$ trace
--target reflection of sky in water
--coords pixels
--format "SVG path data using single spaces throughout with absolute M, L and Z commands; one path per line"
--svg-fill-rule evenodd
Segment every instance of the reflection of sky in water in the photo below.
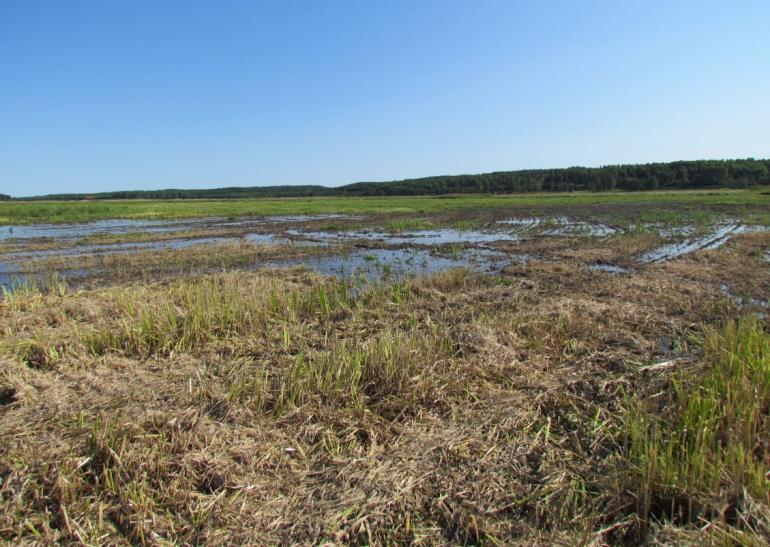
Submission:
M 182 221 L 120 220 L 104 220 L 100 221 L 78 224 L 42 224 L 11 226 L 7 225 L 0 226 L 0 240 L 40 238 L 63 239 L 80 238 L 98 234 L 120 234 L 133 231 L 154 232 L 163 232 L 181 229 Z
M 280 268 L 302 266 L 321 274 L 347 278 L 363 276 L 368 279 L 398 279 L 413 275 L 427 275 L 453 268 L 461 267 L 481 272 L 492 272 L 510 264 L 511 258 L 508 254 L 483 249 L 469 250 L 450 256 L 436 255 L 425 249 L 368 249 L 335 255 L 307 256 L 288 259 L 269 260 L 252 265 L 246 269 Z M 29 277 L 10 267 L 13 263 L 4 262 L 0 267 L 0 285 L 10 288 L 12 284 L 27 281 Z M 64 277 L 75 279 L 93 272 L 83 270 L 69 270 L 60 274 Z M 523 255 L 519 260 L 527 260 Z
M 126 219 L 104 220 L 73 224 L 0 225 L 0 240 L 42 238 L 58 240 L 65 239 L 82 238 L 95 235 L 122 234 L 133 232 L 145 232 L 156 233 L 183 230 L 222 228 L 232 228 L 313 221 L 314 220 L 359 218 L 338 214 L 304 215 L 245 218 L 235 220 L 222 218 L 177 219 L 173 220 L 136 220 Z
M 322 274 L 341 276 L 357 275 L 375 279 L 411 275 L 425 275 L 456 267 L 464 267 L 479 271 L 493 271 L 513 261 L 527 261 L 527 256 L 511 255 L 485 248 L 466 248 L 455 254 L 433 253 L 427 246 L 454 245 L 483 245 L 499 241 L 516 241 L 528 235 L 555 237 L 573 235 L 606 236 L 617 232 L 616 228 L 598 221 L 577 220 L 563 215 L 545 218 L 533 217 L 508 218 L 497 222 L 498 230 L 468 230 L 453 228 L 418 230 L 396 233 L 374 230 L 356 230 L 339 232 L 305 231 L 295 228 L 285 229 L 286 225 L 316 220 L 362 218 L 332 214 L 328 215 L 298 215 L 239 219 L 209 218 L 188 220 L 109 220 L 80 224 L 58 225 L 0 226 L 0 242 L 16 239 L 18 243 L 35 238 L 45 238 L 75 243 L 77 239 L 98 234 L 122 234 L 130 232 L 167 232 L 185 230 L 228 228 L 242 228 L 246 232 L 239 238 L 230 236 L 194 238 L 182 238 L 157 241 L 74 245 L 68 248 L 33 251 L 18 250 L 5 253 L 0 264 L 0 285 L 9 286 L 14 279 L 24 280 L 20 261 L 57 256 L 98 255 L 152 250 L 181 249 L 196 245 L 246 241 L 258 244 L 284 244 L 294 242 L 303 245 L 332 245 L 363 240 L 409 247 L 398 249 L 363 249 L 344 254 L 317 255 L 272 261 L 254 267 L 288 267 L 301 265 Z M 654 224 L 648 226 L 665 236 L 687 239 L 665 245 L 638 257 L 639 261 L 648 263 L 668 260 L 696 250 L 718 248 L 733 236 L 748 231 L 768 229 L 761 226 L 748 226 L 733 222 L 719 225 L 709 234 L 698 238 L 692 237 L 692 226 L 670 227 Z M 615 274 L 628 273 L 626 269 L 613 264 L 596 263 L 586 265 L 591 269 Z M 93 273 L 82 270 L 69 270 L 61 275 L 74 278 Z M 261 231 L 248 233 L 250 226 Z M 770 251 L 764 254 L 770 261 Z
M 340 255 L 325 255 L 296 258 L 272 262 L 269 266 L 275 267 L 302 266 L 322 274 L 342 277 L 363 276 L 369 279 L 380 279 L 384 277 L 402 278 L 411 275 L 427 275 L 449 269 L 462 267 L 481 272 L 490 272 L 501 268 L 511 262 L 507 254 L 484 250 L 476 250 L 464 252 L 454 256 L 440 256 L 423 249 L 367 249 Z
M 639 257 L 639 261 L 645 263 L 653 263 L 672 259 L 685 254 L 699 250 L 706 250 L 719 248 L 727 242 L 733 236 L 743 233 L 755 231 L 766 231 L 768 227 L 756 226 L 750 226 L 733 223 L 719 226 L 713 231 L 707 235 L 699 238 L 689 238 L 683 241 L 678 242 L 665 245 L 643 254 Z
M 606 273 L 617 274 L 629 273 L 629 270 L 620 266 L 612 264 L 604 263 L 594 263 L 587 265 L 587 269 L 588 268 L 595 271 L 601 271 Z
M 160 241 L 78 245 L 74 247 L 62 249 L 49 249 L 43 250 L 10 252 L 3 255 L 5 260 L 26 260 L 54 256 L 65 256 L 111 254 L 152 250 L 172 249 L 183 249 L 196 245 L 226 243 L 237 243 L 241 239 L 229 237 L 209 237 L 205 238 L 193 238 L 164 240 Z M 258 244 L 277 243 L 286 243 L 289 241 L 270 234 L 261 234 L 255 233 L 245 235 L 243 239 Z
M 303 231 L 294 229 L 286 230 L 287 234 L 297 237 L 303 237 L 321 241 L 336 242 L 356 240 L 366 240 L 383 241 L 393 245 L 410 244 L 435 245 L 456 244 L 476 244 L 489 243 L 497 241 L 509 241 L 518 239 L 518 235 L 507 232 L 489 232 L 474 230 L 461 230 L 449 228 L 441 229 L 422 230 L 405 233 L 392 233 L 377 231 L 353 231 L 339 232 Z

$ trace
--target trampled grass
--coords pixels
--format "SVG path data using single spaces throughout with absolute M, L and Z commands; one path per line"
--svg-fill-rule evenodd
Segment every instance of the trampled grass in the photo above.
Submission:
M 568 206 L 621 203 L 649 203 L 731 205 L 747 205 L 770 204 L 770 193 L 753 190 L 720 190 L 689 191 L 537 193 L 508 195 L 453 195 L 447 196 L 283 198 L 251 200 L 127 200 L 86 202 L 0 202 L 0 224 L 12 224 L 82 222 L 106 219 L 170 219 L 214 216 L 229 217 L 315 214 L 404 214 L 433 213 L 465 209 L 508 207 Z

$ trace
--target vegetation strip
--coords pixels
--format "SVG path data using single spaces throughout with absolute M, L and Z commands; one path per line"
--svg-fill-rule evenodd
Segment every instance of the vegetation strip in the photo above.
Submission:
M 705 204 L 709 205 L 754 206 L 770 204 L 770 192 L 761 188 L 750 190 L 676 190 L 641 192 L 602 192 L 538 193 L 490 195 L 383 197 L 326 197 L 279 199 L 187 200 L 38 201 L 30 202 L 10 201 L 0 202 L 0 225 L 19 225 L 37 223 L 62 223 L 85 222 L 106 219 L 175 219 L 214 216 L 236 218 L 246 216 L 341 214 L 426 214 L 453 211 L 514 207 L 567 207 L 608 204 L 636 204 L 697 206 Z

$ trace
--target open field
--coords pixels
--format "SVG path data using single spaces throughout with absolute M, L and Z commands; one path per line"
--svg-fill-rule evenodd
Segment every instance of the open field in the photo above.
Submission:
M 701 190 L 679 191 L 541 193 L 502 195 L 413 196 L 405 197 L 329 197 L 240 200 L 149 200 L 17 202 L 0 202 L 0 224 L 14 224 L 80 222 L 108 219 L 167 219 L 212 216 L 232 217 L 277 215 L 356 214 L 401 213 L 405 214 L 426 213 L 439 213 L 452 210 L 519 206 L 526 207 L 547 207 L 582 206 L 595 204 L 634 203 L 672 204 L 693 205 L 700 204 L 737 206 L 746 205 L 770 204 L 770 190 L 761 188 L 756 190 Z
M 404 198 L 273 200 L 245 202 L 150 202 L 34 204 L 46 222 L 100 215 L 136 219 L 135 223 L 20 228 L 0 239 L 4 296 L 0 303 L 0 537 L 6 542 L 141 544 L 715 544 L 766 544 L 770 539 L 770 230 L 770 197 L 753 190 L 667 193 Z M 138 222 L 163 217 L 208 217 L 177 223 Z M 264 214 L 271 219 L 215 219 Z M 23 205 L 0 203 L 0 215 Z

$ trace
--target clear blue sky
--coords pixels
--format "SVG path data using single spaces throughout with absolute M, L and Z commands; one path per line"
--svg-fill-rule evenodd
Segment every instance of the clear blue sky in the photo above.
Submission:
M 138 189 L 297 184 L 341 185 L 349 182 L 527 168 L 712 158 L 770 156 L 770 3 L 766 1 L 427 1 L 413 0 L 341 1 L 51 0 L 0 0 L 0 192 L 12 195 Z

